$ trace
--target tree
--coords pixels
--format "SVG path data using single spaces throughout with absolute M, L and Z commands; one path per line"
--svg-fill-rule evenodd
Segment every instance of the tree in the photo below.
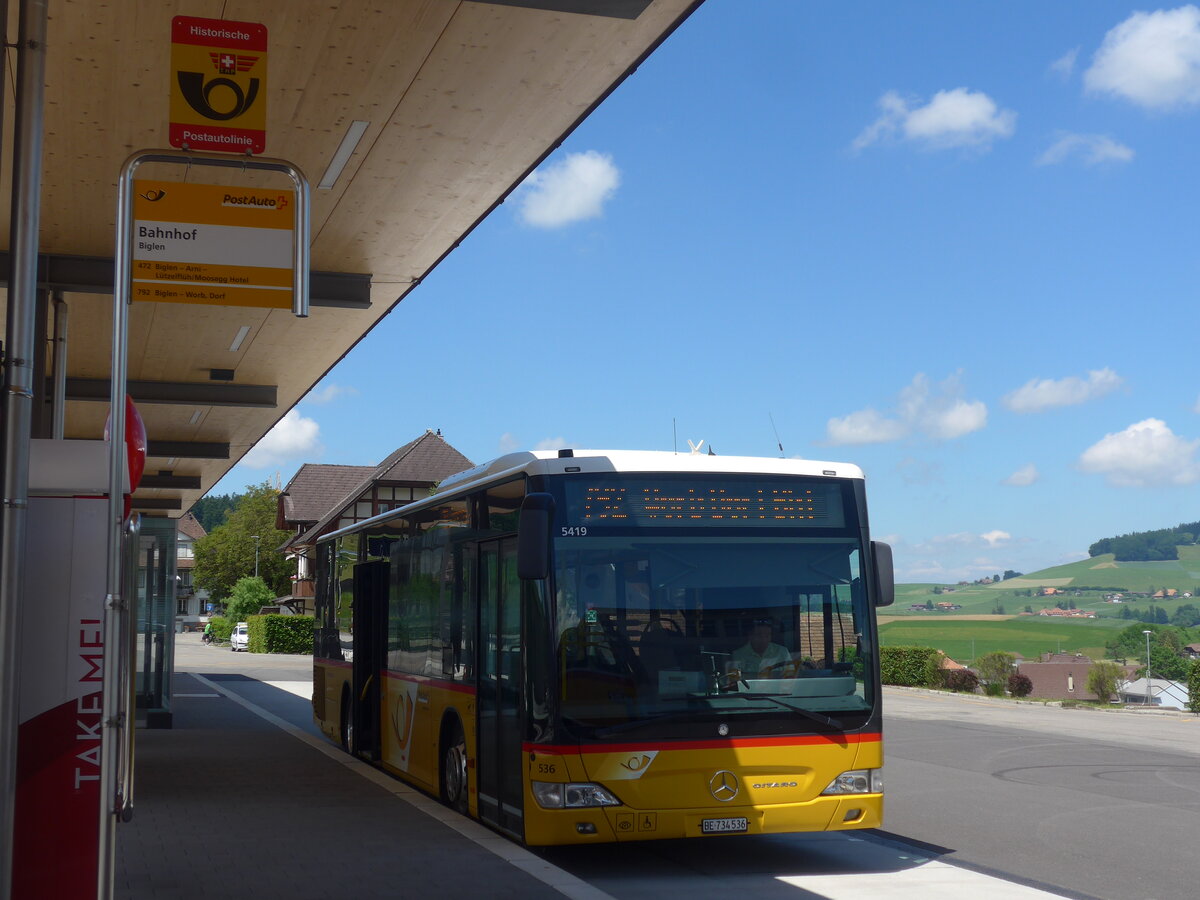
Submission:
M 1105 660 L 1093 663 L 1089 671 L 1087 679 L 1087 689 L 1096 696 L 1103 703 L 1108 703 L 1115 694 L 1120 683 L 1124 678 L 1124 671 L 1117 663 Z
M 258 552 L 258 572 L 276 597 L 290 593 L 290 579 L 295 567 L 276 548 L 290 537 L 292 533 L 275 529 L 278 491 L 268 483 L 249 486 L 223 524 L 195 543 L 194 581 L 197 587 L 207 589 L 216 601 L 229 597 L 239 578 L 253 575 L 255 570 L 256 547 Z
M 1171 680 L 1180 680 L 1186 676 L 1188 668 L 1188 661 L 1176 653 L 1166 644 L 1152 644 L 1150 658 L 1151 676 Z
M 1014 654 L 1001 651 L 994 651 L 977 658 L 975 667 L 979 672 L 981 680 L 986 684 L 989 694 L 1002 694 L 1016 662 L 1016 658 Z
M 226 494 L 222 495 L 207 495 L 194 503 L 190 511 L 206 532 L 210 532 L 224 523 L 226 519 L 226 514 L 235 508 L 241 496 L 236 494 Z
M 1022 573 L 1010 569 L 1005 571 L 1003 576 L 1003 580 L 1009 580 L 1009 579 L 1021 577 Z
M 252 576 L 239 579 L 235 585 L 226 606 L 226 616 L 234 622 L 245 620 L 248 616 L 258 614 L 263 606 L 271 605 L 277 595 L 261 578 Z
M 1007 686 L 1010 694 L 1015 697 L 1026 697 L 1032 692 L 1033 686 L 1032 681 L 1028 676 L 1015 672 L 1008 677 Z

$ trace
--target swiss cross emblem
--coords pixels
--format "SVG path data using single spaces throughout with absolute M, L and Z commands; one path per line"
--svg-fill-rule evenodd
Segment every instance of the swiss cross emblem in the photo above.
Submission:
M 221 51 L 223 52 L 210 52 L 209 55 L 214 66 L 221 75 L 233 75 L 248 72 L 258 60 L 259 56 L 250 56 Z

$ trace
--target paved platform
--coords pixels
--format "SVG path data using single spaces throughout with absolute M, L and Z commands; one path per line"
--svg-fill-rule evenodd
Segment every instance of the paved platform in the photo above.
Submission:
M 174 729 L 138 731 L 134 819 L 118 826 L 116 897 L 122 899 L 247 897 L 295 900 L 350 896 L 357 898 L 433 897 L 602 898 L 606 895 L 472 821 L 452 814 L 434 800 L 356 761 L 300 725 L 292 705 L 308 703 L 283 689 L 240 675 L 176 675 Z

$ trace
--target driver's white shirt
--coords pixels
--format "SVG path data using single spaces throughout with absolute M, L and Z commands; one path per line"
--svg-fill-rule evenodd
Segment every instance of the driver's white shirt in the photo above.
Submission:
M 743 677 L 758 677 L 763 670 L 782 663 L 787 663 L 791 661 L 791 656 L 788 650 L 782 645 L 770 643 L 766 646 L 761 654 L 756 653 L 751 645 L 747 643 L 733 651 L 731 658 L 733 665 L 741 671 Z M 777 670 L 771 674 L 778 675 L 783 674 Z

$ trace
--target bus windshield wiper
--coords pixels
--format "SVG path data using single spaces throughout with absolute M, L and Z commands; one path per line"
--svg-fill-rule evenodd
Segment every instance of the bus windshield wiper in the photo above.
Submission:
M 840 731 L 845 730 L 845 724 L 840 720 L 809 709 L 793 705 L 774 695 L 757 693 L 740 693 L 736 696 L 746 699 L 761 700 L 767 700 L 806 718 Z

